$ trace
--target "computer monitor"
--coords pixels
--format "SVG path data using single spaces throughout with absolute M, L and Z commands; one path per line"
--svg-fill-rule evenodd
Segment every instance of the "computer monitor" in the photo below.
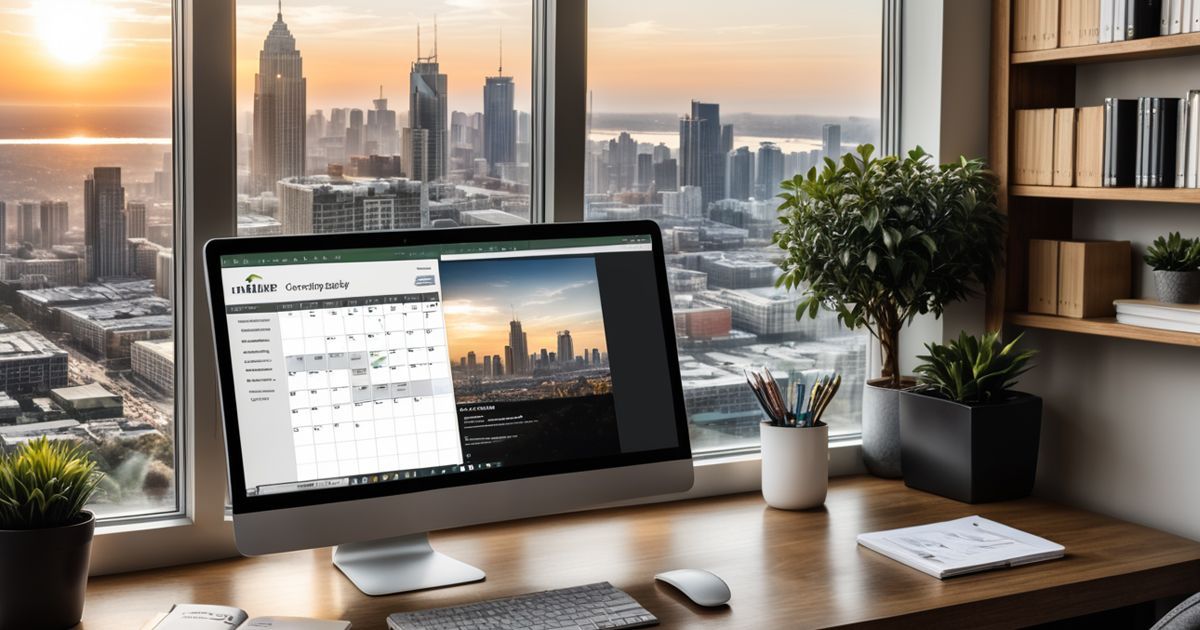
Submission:
M 240 552 L 253 555 L 335 545 L 334 562 L 364 593 L 385 594 L 484 579 L 484 572 L 431 550 L 426 531 L 562 512 L 629 498 L 684 491 L 692 485 L 691 457 L 660 231 L 652 221 L 636 221 L 210 240 L 205 257 L 220 384 L 235 537 Z

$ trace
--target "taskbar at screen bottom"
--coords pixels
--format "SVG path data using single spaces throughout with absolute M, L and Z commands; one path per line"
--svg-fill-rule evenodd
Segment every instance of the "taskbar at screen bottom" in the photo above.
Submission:
M 365 485 L 436 476 L 478 470 L 501 468 L 500 462 L 486 462 L 446 466 L 373 473 L 267 485 L 247 489 L 247 497 L 260 496 L 334 488 Z

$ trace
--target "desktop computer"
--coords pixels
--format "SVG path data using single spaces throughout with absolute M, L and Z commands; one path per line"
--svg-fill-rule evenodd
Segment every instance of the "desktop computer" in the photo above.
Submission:
M 234 529 L 239 550 L 247 556 L 335 545 L 334 564 L 364 593 L 377 595 L 483 580 L 483 571 L 433 551 L 426 536 L 428 531 L 562 512 L 635 497 L 678 492 L 692 487 L 692 466 L 660 232 L 650 221 L 223 239 L 209 241 L 204 251 L 218 365 Z

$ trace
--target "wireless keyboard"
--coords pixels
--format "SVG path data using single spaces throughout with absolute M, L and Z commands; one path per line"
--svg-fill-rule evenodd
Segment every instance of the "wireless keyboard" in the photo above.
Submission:
M 465 605 L 394 614 L 387 617 L 390 630 L 434 630 L 523 629 L 542 628 L 546 630 L 585 629 L 634 628 L 657 625 L 659 620 L 627 594 L 606 581 L 582 586 L 545 591 Z

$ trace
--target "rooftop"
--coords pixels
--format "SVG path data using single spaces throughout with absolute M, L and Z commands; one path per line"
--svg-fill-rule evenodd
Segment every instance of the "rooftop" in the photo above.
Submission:
M 36 331 L 17 331 L 19 332 L 0 333 L 0 361 L 41 357 L 67 356 L 65 352 L 48 339 Z
M 76 286 L 65 286 L 42 289 L 18 291 L 20 295 L 48 306 L 68 306 L 72 304 L 90 304 L 100 302 L 111 302 L 146 297 L 154 295 L 154 281 L 148 279 L 122 282 L 98 283 Z
M 134 343 L 134 346 L 140 347 L 165 359 L 173 363 L 174 357 L 174 352 L 175 344 L 173 340 L 163 340 L 161 341 L 138 341 Z
M 154 328 L 170 328 L 173 324 L 170 300 L 158 297 L 143 297 L 139 299 L 108 302 L 64 308 L 61 309 L 67 315 L 91 321 L 109 330 L 120 330 Z
M 83 385 L 60 388 L 51 390 L 51 394 L 63 400 L 72 402 L 100 398 L 119 398 L 119 396 L 107 390 L 101 385 L 97 383 L 90 383 Z

